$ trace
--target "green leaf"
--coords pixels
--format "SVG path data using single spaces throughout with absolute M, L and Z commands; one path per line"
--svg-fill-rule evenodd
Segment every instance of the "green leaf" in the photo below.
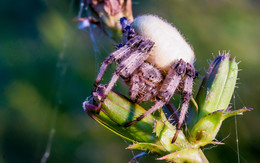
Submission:
M 182 163 L 186 162 L 195 163 L 208 163 L 208 161 L 203 153 L 200 149 L 194 148 L 187 148 L 167 155 L 157 159 L 160 160 L 164 160 L 177 163 Z
M 155 125 L 155 130 L 156 134 L 160 141 L 160 142 L 164 147 L 167 151 L 172 152 L 176 151 L 182 148 L 189 146 L 189 145 L 185 136 L 182 131 L 179 132 L 178 137 L 174 144 L 171 143 L 174 135 L 176 131 L 175 127 L 170 127 L 167 125 L 164 124 L 168 122 L 168 121 L 164 123 L 160 121 L 157 121 Z
M 145 152 L 157 155 L 161 155 L 162 156 L 168 154 L 168 152 L 163 146 L 155 144 L 149 143 L 138 143 L 131 145 L 125 149 L 133 149 L 145 151 Z
M 189 139 L 192 144 L 199 146 L 204 146 L 211 143 L 215 138 L 216 134 L 217 134 L 222 123 L 222 120 L 223 110 L 221 111 L 217 111 L 207 115 L 200 119 L 192 129 L 190 132 L 190 137 Z
M 134 120 L 141 115 L 147 111 L 137 104 L 131 102 L 124 97 L 117 94 L 111 91 L 102 105 L 102 107 L 108 116 L 112 120 L 123 127 L 130 134 L 134 137 L 140 142 L 155 142 L 156 140 L 154 132 L 153 134 L 153 129 L 155 118 L 152 114 L 149 115 L 142 119 L 142 120 L 131 126 L 126 128 L 123 126 L 128 122 Z
M 222 118 L 224 120 L 232 116 L 239 115 L 243 115 L 243 112 L 254 110 L 251 108 L 244 108 L 242 109 L 241 109 L 233 111 L 224 112 Z
M 86 111 L 87 111 L 88 115 L 92 117 L 93 119 L 106 128 L 123 138 L 129 141 L 134 142 L 136 141 L 134 137 L 130 134 L 127 132 L 125 132 L 125 129 L 120 126 L 109 118 L 104 112 L 100 112 L 99 114 L 96 114 L 96 110 L 93 108 L 97 108 L 93 105 L 87 103 L 89 102 L 84 102 L 83 104 Z
M 154 122 L 156 118 L 152 114 L 147 116 L 143 119 L 135 124 L 129 127 L 124 127 L 125 124 L 135 119 L 140 115 L 147 111 L 137 104 L 133 103 L 123 96 L 111 91 L 103 102 L 101 111 L 98 115 L 95 111 L 90 112 L 92 117 L 97 121 L 122 137 L 126 137 L 131 140 L 141 142 L 156 142 L 157 140 L 155 134 L 153 131 Z M 102 85 L 98 87 L 98 91 L 93 93 L 94 101 L 98 103 L 102 96 L 102 91 L 106 88 Z

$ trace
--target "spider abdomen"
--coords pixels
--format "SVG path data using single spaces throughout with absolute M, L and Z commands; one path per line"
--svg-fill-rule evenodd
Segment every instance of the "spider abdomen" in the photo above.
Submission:
M 145 38 L 145 39 L 149 39 L 156 43 L 153 48 L 150 55 L 147 60 L 150 63 L 158 68 L 162 71 L 168 71 L 173 64 L 177 61 L 181 59 L 188 63 L 193 64 L 195 56 L 193 51 L 191 47 L 185 40 L 178 30 L 170 24 L 158 17 L 153 15 L 145 15 L 137 17 L 133 22 L 132 25 L 135 30 L 137 34 Z

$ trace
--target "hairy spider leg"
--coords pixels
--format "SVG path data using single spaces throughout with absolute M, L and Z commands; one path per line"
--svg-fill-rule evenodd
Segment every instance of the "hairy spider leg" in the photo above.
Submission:
M 98 73 L 92 92 L 95 92 L 97 87 L 103 76 L 108 66 L 109 65 L 113 63 L 115 61 L 117 61 L 130 55 L 131 51 L 131 49 L 135 48 L 139 45 L 141 41 L 141 37 L 135 37 L 130 40 L 129 40 L 127 44 L 114 52 L 104 59 L 104 60 L 99 71 L 99 75 Z
M 124 125 L 124 127 L 131 127 L 129 126 L 133 125 L 138 122 L 144 118 L 148 115 L 154 112 L 165 105 L 165 102 L 163 101 L 159 101 L 154 104 L 156 105 L 154 105 L 148 110 L 144 113 L 134 120 Z
M 158 101 L 147 111 L 143 114 L 138 117 L 137 119 L 130 122 L 124 125 L 126 127 L 128 127 L 136 123 L 141 120 L 146 116 L 152 113 L 160 108 L 166 104 L 170 99 L 173 95 L 175 91 L 178 87 L 180 82 L 183 75 L 186 71 L 186 62 L 184 62 L 181 58 L 178 62 L 171 67 L 161 87 L 157 99 L 158 97 Z
M 182 94 L 183 102 L 181 108 L 180 116 L 178 122 L 175 134 L 172 140 L 172 142 L 173 144 L 176 140 L 182 124 L 185 118 L 185 116 L 187 112 L 190 100 L 192 96 L 192 92 L 193 80 L 196 76 L 195 70 L 193 66 L 191 64 L 187 63 L 186 75 L 184 81 L 184 86 Z
M 139 88 L 138 82 L 139 84 L 140 80 L 138 74 L 134 73 L 134 75 L 133 75 L 131 80 L 133 81 L 132 87 L 130 88 L 131 94 L 130 99 L 134 100 L 134 98 L 135 100 L 138 94 Z
M 123 78 L 128 78 L 139 66 L 149 57 L 150 53 L 151 50 L 155 43 L 149 40 L 144 40 L 146 41 L 142 41 L 139 46 L 135 50 L 131 51 L 131 52 L 130 56 L 121 62 L 116 70 L 113 75 L 106 89 L 105 90 L 98 106 L 97 113 L 99 113 L 102 104 L 104 100 L 108 94 L 110 92 L 120 76 Z
M 133 47 L 139 46 L 138 45 L 141 41 L 142 40 L 140 36 L 136 36 L 134 29 L 131 26 L 129 21 L 124 17 L 123 16 L 120 20 L 122 32 L 123 34 L 122 39 L 122 43 L 118 44 L 117 46 L 117 50 L 110 55 L 106 58 L 105 59 L 102 64 L 98 75 L 95 82 L 92 92 L 94 92 L 95 91 L 105 72 L 108 66 L 109 65 L 113 63 L 115 61 L 117 61 L 128 56 L 127 53 L 131 53 L 130 52 Z

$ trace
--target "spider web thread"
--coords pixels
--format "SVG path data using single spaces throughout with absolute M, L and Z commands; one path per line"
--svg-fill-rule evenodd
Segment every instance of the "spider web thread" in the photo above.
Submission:
M 52 146 L 56 130 L 57 113 L 60 105 L 62 104 L 61 95 L 61 91 L 63 79 L 66 74 L 67 66 L 67 64 L 65 60 L 65 56 L 67 47 L 67 45 L 69 38 L 69 34 L 66 34 L 64 38 L 63 45 L 61 50 L 58 56 L 58 60 L 56 64 L 56 71 L 58 75 L 57 80 L 58 87 L 56 91 L 55 98 L 54 107 L 51 120 L 51 125 L 50 129 L 47 143 L 45 151 L 42 157 L 40 162 L 43 163 L 45 163 L 48 159 L 50 157 L 51 153 Z M 71 15 L 73 7 L 74 1 L 75 0 L 71 0 L 69 10 L 69 15 Z
M 107 53 L 105 54 L 109 54 L 109 53 L 102 44 L 98 44 L 98 40 L 96 38 L 93 30 L 93 26 L 90 24 L 87 28 L 81 29 L 83 30 L 89 34 L 91 40 L 94 53 L 95 57 L 95 70 L 97 75 L 99 68 L 100 64 L 99 63 L 99 59 L 98 55 L 100 54 L 99 46 L 100 47 Z M 84 4 L 83 0 L 81 0 L 80 4 L 80 8 L 78 14 L 78 18 L 79 20 L 82 16 L 84 11 L 87 16 L 88 16 L 89 14 L 88 7 L 86 6 L 84 6 Z M 135 159 L 136 154 L 135 154 L 133 149 L 130 149 L 131 153 L 132 154 L 134 159 L 131 161 L 135 161 L 135 163 L 139 163 L 137 159 L 136 157 Z M 130 145 L 127 141 L 123 139 L 124 142 L 128 145 Z M 112 41 L 114 42 L 113 39 Z

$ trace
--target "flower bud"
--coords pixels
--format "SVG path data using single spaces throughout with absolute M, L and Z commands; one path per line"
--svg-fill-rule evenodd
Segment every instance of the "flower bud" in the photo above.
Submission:
M 201 85 L 198 93 L 196 99 L 199 109 L 199 115 L 198 119 L 200 119 L 204 116 L 215 111 L 220 110 L 225 110 L 228 106 L 234 91 L 236 81 L 237 77 L 237 69 L 238 71 L 237 65 L 234 60 L 230 61 L 229 56 L 228 54 L 218 56 L 211 64 L 205 76 Z
M 104 31 L 107 34 L 113 39 L 117 41 L 119 41 L 121 36 L 121 31 L 120 18 L 125 17 L 131 22 L 132 20 L 133 22 L 132 7 L 132 0 L 124 0 L 126 1 L 118 0 L 112 0 L 100 1 L 94 0 L 90 0 L 86 2 L 89 8 L 90 7 L 92 12 L 96 15 L 98 15 L 98 19 L 102 25 L 100 26 Z
M 144 151 L 150 154 L 157 156 L 161 160 L 165 160 L 175 162 L 186 162 L 184 161 L 198 162 L 199 159 L 201 163 L 202 162 L 208 162 L 202 151 L 189 143 L 182 131 L 179 132 L 179 136 L 174 144 L 171 143 L 173 137 L 176 131 L 176 127 L 169 123 L 166 118 L 162 109 L 160 111 L 161 113 L 159 118 L 153 115 L 149 115 L 144 118 L 140 121 L 136 123 L 129 127 L 125 128 L 124 125 L 125 124 L 147 111 L 137 104 L 130 101 L 125 97 L 119 94 L 112 91 L 110 92 L 103 102 L 101 111 L 97 114 L 97 107 L 94 105 L 97 105 L 102 97 L 105 86 L 104 85 L 100 85 L 97 90 L 97 92 L 94 92 L 92 101 L 84 101 L 83 106 L 84 110 L 95 120 L 102 125 L 123 138 L 134 143 L 134 144 L 126 148 L 129 149 L 134 149 Z M 192 157 L 189 156 L 192 154 Z
M 234 91 L 237 78 L 238 68 L 237 64 L 234 59 L 229 58 L 229 54 L 224 54 L 219 56 L 211 63 L 209 68 L 203 80 L 196 98 L 196 101 L 198 105 L 198 112 L 192 108 L 192 113 L 193 117 L 190 117 L 189 126 L 190 132 L 189 141 L 193 144 L 199 146 L 204 146 L 211 143 L 216 144 L 220 144 L 217 142 L 212 142 L 215 138 L 219 130 L 224 119 L 234 115 L 239 114 L 243 112 L 251 110 L 247 108 L 231 112 L 227 109 L 231 99 Z

